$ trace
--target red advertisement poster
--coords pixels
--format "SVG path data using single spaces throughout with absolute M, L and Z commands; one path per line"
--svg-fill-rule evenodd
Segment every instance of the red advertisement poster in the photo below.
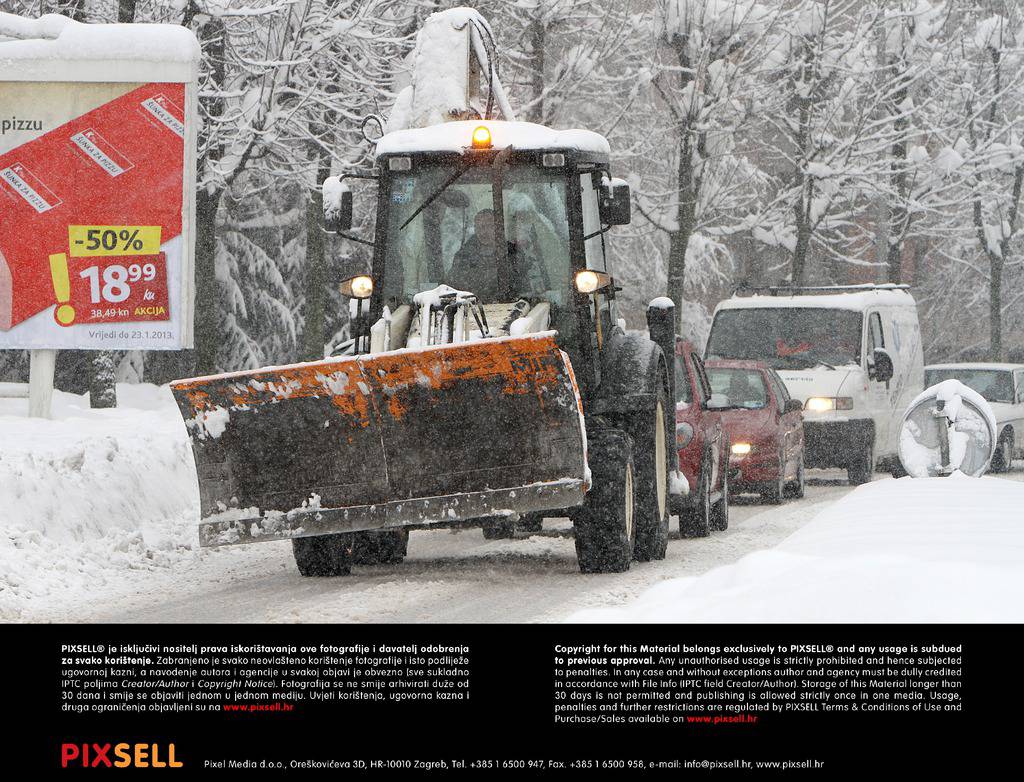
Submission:
M 181 252 L 185 134 L 185 85 L 174 83 L 152 83 L 139 86 L 124 85 L 123 93 L 6 151 L 0 145 L 0 347 L 37 346 L 56 328 L 55 339 L 64 347 L 70 338 L 75 346 L 88 347 L 89 338 L 80 326 L 165 321 L 177 329 L 180 308 L 172 289 L 180 290 Z M 49 86 L 87 90 L 95 85 L 66 84 Z M 50 310 L 53 317 L 40 316 Z

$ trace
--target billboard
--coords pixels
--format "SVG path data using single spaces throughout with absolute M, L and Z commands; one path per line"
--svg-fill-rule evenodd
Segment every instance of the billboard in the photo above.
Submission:
M 173 349 L 191 347 L 194 290 L 191 223 L 195 141 L 191 137 L 191 84 L 171 81 L 34 81 L 0 81 L 0 262 L 0 348 Z M 132 76 L 130 66 L 119 74 L 121 79 Z

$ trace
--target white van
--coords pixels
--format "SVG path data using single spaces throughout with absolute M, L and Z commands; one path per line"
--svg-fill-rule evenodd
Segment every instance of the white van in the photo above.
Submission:
M 748 289 L 717 305 L 705 353 L 707 358 L 762 359 L 778 371 L 791 395 L 804 403 L 805 467 L 844 467 L 853 485 L 870 480 L 876 464 L 900 474 L 896 439 L 901 416 L 914 397 L 923 389 L 923 358 L 916 303 L 904 285 L 867 285 L 833 287 Z

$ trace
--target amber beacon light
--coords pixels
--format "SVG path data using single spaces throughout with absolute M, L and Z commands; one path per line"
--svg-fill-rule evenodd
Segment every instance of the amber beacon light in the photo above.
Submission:
M 472 147 L 480 149 L 486 149 L 492 147 L 491 131 L 485 126 L 479 126 L 472 132 Z

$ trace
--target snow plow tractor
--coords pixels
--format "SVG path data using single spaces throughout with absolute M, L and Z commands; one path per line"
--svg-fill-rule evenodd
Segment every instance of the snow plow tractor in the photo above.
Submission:
M 352 176 L 376 180 L 376 229 L 372 240 L 352 235 L 353 201 L 347 178 L 329 180 L 324 186 L 326 229 L 373 246 L 372 269 L 341 284 L 353 307 L 351 353 L 308 363 L 177 381 L 171 386 L 192 440 L 201 493 L 200 541 L 204 547 L 291 538 L 299 571 L 310 576 L 346 575 L 352 565 L 402 561 L 410 529 L 477 525 L 496 536 L 518 524 L 535 525 L 545 517 L 571 517 L 580 569 L 585 572 L 624 572 L 632 562 L 664 558 L 668 539 L 669 475 L 678 467 L 673 442 L 673 374 L 666 368 L 675 348 L 673 307 L 653 306 L 647 311 L 650 335 L 625 332 L 615 306 L 617 288 L 605 262 L 608 229 L 630 221 L 629 186 L 610 177 L 608 143 L 601 135 L 582 130 L 556 131 L 532 123 L 475 119 L 389 132 L 377 141 L 375 170 Z
M 559 132 L 526 123 L 477 120 L 390 134 L 379 142 L 377 220 L 372 273 L 350 279 L 341 285 L 355 303 L 355 354 L 302 364 L 178 381 L 172 387 L 192 440 L 202 494 L 201 544 L 208 546 L 291 538 L 300 572 L 310 575 L 343 574 L 354 563 L 395 562 L 404 556 L 408 528 L 472 522 L 489 527 L 513 520 L 567 516 L 573 520 L 580 568 L 584 572 L 625 571 L 632 561 L 664 558 L 668 534 L 668 473 L 674 469 L 670 400 L 674 398 L 665 356 L 675 334 L 673 309 L 654 307 L 647 312 L 652 337 L 623 331 L 616 310 L 616 287 L 605 263 L 606 229 L 629 221 L 629 186 L 609 178 L 606 140 L 588 131 Z M 343 189 L 332 211 L 336 230 L 351 230 L 351 194 Z

